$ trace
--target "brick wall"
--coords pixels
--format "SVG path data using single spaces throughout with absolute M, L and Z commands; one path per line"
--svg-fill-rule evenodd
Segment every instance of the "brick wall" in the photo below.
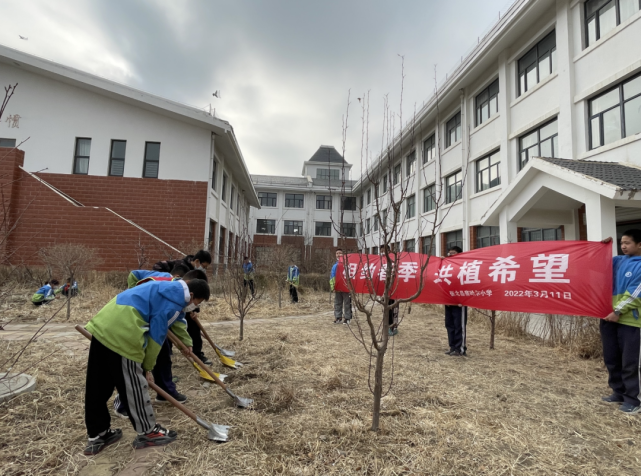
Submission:
M 17 225 L 7 241 L 7 250 L 11 255 L 11 262 L 39 266 L 38 249 L 58 243 L 79 243 L 97 249 L 102 262 L 96 269 L 103 270 L 127 270 L 138 266 L 139 243 L 143 245 L 149 258 L 149 265 L 176 253 L 134 226 L 110 212 L 108 208 L 139 225 L 175 247 L 193 240 L 202 241 L 204 234 L 207 193 L 207 183 L 129 178 L 47 174 L 38 174 L 41 178 L 84 205 L 80 207 L 74 205 L 48 187 L 17 167 L 23 163 L 24 154 L 19 151 L 9 157 L 0 153 L 0 169 L 5 177 L 10 169 L 15 176 L 11 196 L 11 218 Z

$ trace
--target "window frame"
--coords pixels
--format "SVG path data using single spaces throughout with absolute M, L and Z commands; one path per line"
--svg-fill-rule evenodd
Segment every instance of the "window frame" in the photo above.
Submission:
M 556 63 L 555 59 L 556 49 L 556 30 L 554 29 L 542 38 L 531 48 L 524 53 L 516 62 L 517 86 L 518 97 L 520 97 L 541 82 L 539 64 L 549 51 L 550 73 L 547 77 L 552 76 L 556 70 Z M 534 63 L 526 66 L 523 72 L 524 81 L 524 85 L 521 84 L 521 61 L 535 51 L 536 57 Z M 528 68 L 534 64 L 536 69 L 536 83 L 530 86 L 527 81 Z M 554 36 L 554 47 L 540 54 L 539 48 L 550 36 Z
M 424 165 L 436 159 L 436 148 L 435 133 L 434 133 L 426 139 L 423 143 L 423 162 L 422 160 L 423 165 Z M 428 151 L 428 145 L 429 147 L 429 154 Z
M 335 180 L 340 180 L 340 171 L 336 169 L 332 169 L 320 168 L 316 170 L 316 179 Z M 327 176 L 318 176 L 320 175 L 324 175 L 324 173 L 327 173 Z M 334 171 L 335 173 L 334 175 L 333 173 Z M 335 175 L 335 177 L 331 176 Z
M 446 194 L 445 199 L 445 204 L 451 204 L 457 201 L 462 199 L 463 191 L 463 185 L 462 170 L 460 169 L 457 171 L 452 173 L 445 177 Z M 451 188 L 452 186 L 456 187 L 459 183 L 459 192 L 458 197 L 451 201 Z M 451 177 L 457 178 L 458 175 L 461 175 L 457 181 L 450 185 L 449 181 Z
M 405 202 L 405 219 L 411 219 L 416 217 L 416 194 L 414 193 L 406 198 Z
M 213 161 L 211 186 L 212 190 L 216 191 L 217 169 L 217 162 L 215 158 L 214 157 Z
M 436 184 L 435 182 L 423 188 L 423 213 L 427 213 L 436 210 Z M 429 208 L 429 201 L 433 204 L 432 208 Z M 434 189 L 430 191 L 429 189 Z M 427 194 L 429 190 L 429 195 Z
M 284 220 L 283 235 L 292 236 L 303 236 L 303 221 L 297 220 Z M 297 227 L 299 231 L 297 234 L 295 231 Z M 291 232 L 288 232 L 288 227 L 291 228 Z
M 627 99 L 624 96 L 624 87 L 625 85 L 641 78 L 641 72 L 620 82 L 616 85 L 603 92 L 596 95 L 588 100 L 588 124 L 589 150 L 594 150 L 616 141 L 605 143 L 605 133 L 603 115 L 619 107 L 619 117 L 621 128 L 621 136 L 618 140 L 628 137 L 626 133 L 625 108 L 625 104 L 634 100 L 641 96 L 641 91 L 635 95 Z M 616 104 L 605 109 L 596 114 L 592 114 L 592 102 L 618 89 L 618 99 Z M 597 118 L 599 119 L 599 134 L 600 144 L 595 146 L 593 134 L 592 121 Z
M 74 151 L 73 174 L 82 175 L 88 175 L 90 158 L 90 155 L 86 156 L 82 156 L 78 155 L 78 148 L 80 140 L 89 140 L 89 150 L 90 148 L 89 154 L 91 154 L 91 144 L 92 138 L 86 137 L 76 137 Z M 78 172 L 78 159 L 87 159 L 87 172 Z
M 227 184 L 228 178 L 227 174 L 223 171 L 222 180 L 221 197 L 222 201 L 226 203 L 227 202 L 226 195 Z
M 303 209 L 304 207 L 304 192 L 303 194 L 297 193 L 285 193 L 285 202 L 284 207 L 286 208 L 290 208 Z M 300 206 L 294 205 L 288 205 L 288 201 L 291 203 L 292 200 L 294 203 L 300 201 Z M 298 197 L 302 197 L 303 198 L 298 198 Z M 290 196 L 290 198 L 287 197 Z
M 314 236 L 327 237 L 331 237 L 331 222 L 325 222 L 315 221 L 315 232 Z M 329 234 L 320 234 L 318 233 L 319 229 L 319 224 L 324 230 L 325 228 L 329 229 Z
M 411 177 L 416 171 L 416 150 L 413 150 L 406 158 L 406 177 Z
M 407 240 L 406 239 L 403 243 L 403 250 L 404 252 L 408 252 L 415 253 L 416 251 L 416 241 L 415 237 Z M 408 249 L 411 242 L 411 246 L 412 250 Z
M 315 197 L 316 205 L 316 209 L 319 210 L 331 210 L 332 208 L 332 199 L 331 195 L 320 195 L 316 194 Z M 323 203 L 322 204 L 319 208 L 319 203 Z
M 0 147 L 5 148 L 12 148 L 12 149 L 16 147 L 17 139 L 13 138 L 0 137 L 0 141 L 10 142 L 12 141 L 12 145 L 4 145 L 0 145 Z
M 462 130 L 461 125 L 461 112 L 460 110 L 455 114 L 447 121 L 445 126 L 446 138 L 446 149 L 458 143 L 461 139 L 461 134 Z M 450 131 L 454 131 L 455 139 L 452 143 Z
M 355 238 L 356 236 L 356 223 L 347 223 L 343 222 L 341 226 L 341 234 L 346 237 Z M 354 232 L 347 233 L 344 231 L 348 228 Z
M 500 90 L 499 83 L 499 79 L 497 78 L 475 96 L 474 103 L 475 101 L 475 128 L 490 120 L 494 115 L 498 114 L 498 109 L 499 105 L 498 102 Z M 483 120 L 482 114 L 479 114 L 486 105 L 488 108 L 488 115 L 487 119 Z M 487 94 L 487 99 L 483 99 L 483 103 L 479 104 L 479 99 L 482 94 Z M 491 107 L 493 98 L 495 99 L 496 109 L 493 113 Z M 496 89 L 495 93 L 492 93 L 492 89 L 494 85 L 496 85 Z
M 365 221 L 365 233 L 366 235 L 370 234 L 371 230 L 371 222 L 370 218 L 366 218 Z
M 445 253 L 454 246 L 459 246 L 462 250 L 464 242 L 463 235 L 463 229 L 458 230 L 454 230 L 445 233 L 445 239 L 446 249 L 442 251 Z M 455 241 L 449 241 L 449 236 L 456 233 Z M 458 240 L 458 235 L 460 232 L 460 240 Z
M 160 150 L 161 142 L 145 141 L 145 146 L 143 166 L 143 178 L 152 178 L 159 179 L 160 163 Z M 147 154 L 148 148 L 150 144 L 158 144 L 158 160 L 148 160 Z M 147 164 L 151 162 L 157 162 L 157 173 L 155 177 L 147 176 Z
M 235 188 L 233 184 L 231 185 L 230 194 L 230 207 L 229 207 L 232 212 L 234 211 L 234 198 Z
M 497 150 L 480 158 L 475 161 L 475 173 L 476 182 L 475 187 L 476 193 L 479 193 L 497 187 L 501 185 L 500 165 L 501 164 L 500 155 L 500 151 Z M 482 188 L 482 183 L 481 179 L 482 173 L 487 170 L 488 171 L 489 179 L 489 186 L 486 188 Z M 494 178 L 499 180 L 496 184 L 492 185 L 492 169 L 495 169 L 496 177 Z M 480 164 L 483 160 L 488 160 L 488 164 L 486 168 L 479 170 Z M 499 154 L 499 160 L 494 164 L 491 163 L 491 159 Z
M 366 199 L 366 204 L 369 205 L 371 204 L 372 194 L 372 189 L 373 188 L 369 187 L 366 193 L 367 201 Z
M 392 186 L 395 186 L 399 184 L 401 180 L 402 172 L 402 165 L 399 163 L 394 166 L 393 173 L 393 181 Z
M 259 203 L 261 207 L 266 207 L 275 208 L 277 207 L 277 203 L 278 193 L 276 192 L 258 192 L 257 194 L 259 199 Z M 269 201 L 273 200 L 274 205 L 269 205 Z M 261 197 L 261 194 L 264 194 L 268 196 Z M 265 199 L 266 203 L 263 203 L 263 199 Z M 269 196 L 273 194 L 273 197 Z
M 276 220 L 270 219 L 257 219 L 256 233 L 259 234 L 271 235 L 275 235 L 276 233 Z M 260 231 L 260 229 L 259 222 L 265 222 L 265 223 L 268 227 L 268 231 L 264 232 Z M 270 222 L 272 223 L 267 223 Z
M 383 178 L 383 195 L 385 195 L 387 193 L 388 189 L 388 174 L 385 174 Z
M 523 242 L 550 241 L 563 241 L 563 234 L 561 226 L 556 228 L 523 228 L 521 231 L 521 240 L 519 240 Z M 555 240 L 544 240 L 544 232 L 554 230 L 555 234 Z M 541 240 L 531 240 L 531 233 L 541 231 Z M 529 239 L 524 239 L 527 237 Z
M 476 238 L 475 249 L 479 249 L 500 244 L 500 227 L 496 226 L 476 226 Z M 487 229 L 490 228 L 489 232 L 490 234 L 486 236 L 480 236 L 481 229 Z M 486 239 L 490 240 L 488 245 L 482 245 L 482 240 Z M 492 233 L 495 232 L 495 234 Z
M 344 211 L 356 211 L 357 207 L 357 202 L 356 197 L 343 196 L 345 197 L 341 197 L 341 210 Z M 353 207 L 351 208 L 346 208 L 346 202 L 348 202 L 348 199 L 350 204 L 353 203 Z
M 110 145 L 110 155 L 108 176 L 124 177 L 124 171 L 126 155 L 126 145 L 127 141 L 125 140 L 112 139 Z M 114 158 L 114 143 L 125 143 L 125 154 L 124 152 L 125 157 L 121 158 Z M 122 161 L 122 174 L 118 175 L 112 173 L 112 165 L 114 161 Z
M 608 1 L 595 10 L 593 14 L 588 15 L 588 6 L 590 0 L 584 1 L 584 8 L 583 12 L 584 16 L 585 44 L 585 49 L 599 42 L 602 38 L 600 21 L 601 17 L 600 12 L 610 2 Z M 610 0 L 614 2 L 615 16 L 615 27 L 607 31 L 612 31 L 622 24 L 621 15 L 620 0 Z M 590 44 L 590 29 L 589 24 L 593 18 L 595 21 L 595 40 Z M 637 0 L 637 12 L 641 10 L 641 1 Z M 626 21 L 637 13 L 635 12 L 623 21 Z
M 524 150 L 522 146 L 523 139 L 536 131 L 537 133 L 537 140 L 536 144 L 538 148 L 539 157 L 541 153 L 541 140 L 540 133 L 542 129 L 556 121 L 557 123 L 557 132 L 543 140 L 545 141 L 552 139 L 551 145 L 552 155 L 551 159 L 558 157 L 557 152 L 554 148 L 554 137 L 558 138 L 558 117 L 555 117 L 518 137 L 518 166 L 519 164 L 518 171 L 522 170 L 527 164 L 532 159 L 528 156 L 524 163 L 522 159 L 522 152 L 526 152 L 534 146 L 531 146 Z
M 373 231 L 376 232 L 379 230 L 379 224 L 380 218 L 379 214 L 377 214 L 373 216 Z
M 430 235 L 422 237 L 421 238 L 421 250 L 422 254 L 425 254 L 430 256 L 434 256 L 436 253 L 436 240 L 434 235 Z M 430 248 L 430 252 L 426 253 L 426 244 L 427 240 L 429 240 Z

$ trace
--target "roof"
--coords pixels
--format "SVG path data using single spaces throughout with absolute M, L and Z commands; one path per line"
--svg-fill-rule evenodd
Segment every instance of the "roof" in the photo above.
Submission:
M 614 185 L 625 191 L 641 190 L 641 169 L 621 163 L 590 161 L 583 161 L 566 159 L 544 158 L 540 158 L 542 160 L 594 179 Z
M 342 181 L 337 179 L 332 180 L 328 179 L 316 178 L 312 178 L 313 185 L 319 187 L 323 187 L 342 188 Z M 346 190 L 352 191 L 351 190 L 356 181 L 352 180 L 345 180 L 345 186 Z
M 272 175 L 256 175 L 252 174 L 251 176 L 253 184 L 258 187 L 263 186 L 301 188 L 308 189 L 310 185 L 309 179 L 305 177 L 271 176 Z M 311 178 L 311 186 L 318 188 L 338 190 L 342 187 L 342 181 L 316 178 Z M 350 194 L 355 181 L 352 180 L 345 180 L 345 188 Z
M 335 163 L 340 164 L 347 163 L 343 157 L 339 153 L 334 146 L 321 145 L 317 151 L 314 154 L 307 162 Z

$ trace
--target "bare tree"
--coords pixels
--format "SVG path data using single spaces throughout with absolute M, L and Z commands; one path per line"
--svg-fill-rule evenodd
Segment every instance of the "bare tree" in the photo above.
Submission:
M 282 244 L 272 248 L 266 262 L 266 272 L 262 272 L 272 280 L 276 282 L 278 289 L 278 296 L 279 308 L 282 308 L 282 294 L 287 284 L 285 278 L 288 267 L 296 260 L 297 254 L 299 256 L 298 249 L 291 245 L 282 245 Z
M 50 269 L 60 273 L 62 278 L 69 277 L 72 286 L 75 279 L 90 270 L 94 269 L 101 262 L 95 249 L 79 244 L 66 243 L 54 245 L 40 250 L 40 256 L 42 260 Z M 67 319 L 70 319 L 70 302 L 72 295 L 71 288 L 67 295 Z
M 354 318 L 356 326 L 350 326 L 353 334 L 370 358 L 368 385 L 373 395 L 372 430 L 378 432 L 380 421 L 381 398 L 389 392 L 393 384 L 393 355 L 390 381 L 385 390 L 383 379 L 385 357 L 390 341 L 388 316 L 403 304 L 410 303 L 419 296 L 425 285 L 426 271 L 432 252 L 432 242 L 451 207 L 444 208 L 445 200 L 444 188 L 440 182 L 440 160 L 434 160 L 434 177 L 438 185 L 430 193 L 434 205 L 433 212 L 428 217 L 416 212 L 417 203 L 414 184 L 420 172 L 427 179 L 428 167 L 419 167 L 417 154 L 411 152 L 422 133 L 416 130 L 416 112 L 407 124 L 403 125 L 404 60 L 401 55 L 401 79 L 400 112 L 392 112 L 386 95 L 383 101 L 383 129 L 380 152 L 376 161 L 370 164 L 369 139 L 369 92 L 361 97 L 361 178 L 362 190 L 371 187 L 374 191 L 373 216 L 365 214 L 363 206 L 359 207 L 359 227 L 357 241 L 359 250 L 368 250 L 364 235 L 376 231 L 378 238 L 377 246 L 381 259 L 371 257 L 367 252 L 358 255 L 358 265 L 362 272 L 357 276 L 350 273 L 348 256 L 344 254 L 342 259 L 344 279 L 355 307 L 364 318 Z M 392 299 L 399 287 L 399 274 L 407 273 L 407 268 L 399 269 L 400 263 L 410 259 L 416 290 L 409 296 Z M 428 241 L 423 254 L 409 255 L 406 248 L 412 243 L 420 245 L 420 239 Z M 341 243 L 345 243 L 347 238 L 343 232 L 344 213 L 342 209 L 338 221 L 332 221 L 339 234 Z M 345 153 L 347 123 L 350 101 L 348 94 L 347 112 L 344 117 L 343 134 L 343 157 Z M 364 279 L 368 293 L 360 294 L 356 292 L 356 281 Z M 416 235 L 409 236 L 408 219 L 417 219 Z M 440 123 L 438 104 L 438 93 L 435 86 L 436 116 L 436 126 Z M 341 188 L 341 199 L 345 197 L 347 190 L 344 181 Z M 437 134 L 437 152 L 440 157 L 440 135 Z M 462 193 L 462 189 L 456 193 L 458 199 Z M 374 283 L 381 282 L 378 288 Z

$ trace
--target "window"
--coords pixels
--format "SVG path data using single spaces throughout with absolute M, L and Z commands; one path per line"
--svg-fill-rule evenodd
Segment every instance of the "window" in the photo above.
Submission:
M 235 189 L 233 185 L 231 186 L 230 201 L 230 210 L 233 211 L 234 207 L 234 201 Z
M 445 252 L 449 251 L 452 247 L 457 246 L 463 249 L 463 234 L 462 230 L 458 230 L 450 232 L 445 234 L 446 240 L 446 248 Z
M 607 33 L 626 20 L 639 10 L 639 0 L 587 0 L 585 4 L 586 34 L 586 46 L 593 44 Z
M 498 186 L 501 182 L 500 177 L 500 156 L 498 150 L 497 152 L 476 161 L 476 191 L 479 192 Z
M 416 195 L 412 195 L 406 198 L 406 217 L 407 219 L 414 218 L 416 214 Z
M 407 177 L 408 177 L 414 174 L 416 165 L 416 153 L 414 150 L 406 159 L 406 173 Z
M 275 230 L 276 222 L 275 220 L 261 219 L 257 219 L 257 233 L 262 234 L 275 234 Z
M 519 139 L 520 149 L 520 170 L 524 167 L 531 158 L 536 157 L 546 157 L 551 158 L 558 157 L 558 124 L 556 118 L 554 120 L 523 136 Z
M 259 201 L 261 207 L 277 207 L 277 193 L 265 192 L 258 192 Z
M 236 212 L 237 216 L 239 214 L 240 204 L 240 196 L 237 192 L 236 197 Z
M 343 223 L 341 229 L 341 233 L 346 237 L 356 237 L 356 224 L 352 223 Z
M 370 218 L 367 218 L 365 221 L 365 233 L 368 234 L 371 232 L 370 227 L 371 223 Z
M 536 241 L 557 241 L 563 239 L 562 234 L 562 229 L 560 228 L 536 229 L 528 228 L 522 228 L 521 241 L 525 242 Z
M 386 210 L 383 210 L 383 215 L 382 219 L 381 224 L 386 227 L 388 224 L 388 219 L 387 221 L 388 215 L 388 209 L 384 209 Z
M 143 178 L 158 178 L 159 165 L 160 143 L 156 142 L 146 142 L 145 147 L 145 152 L 143 172 Z
M 303 235 L 303 221 L 294 221 L 284 220 L 284 235 Z
M 427 255 L 433 256 L 436 254 L 436 250 L 435 245 L 436 243 L 433 236 L 427 236 L 422 238 L 422 253 L 425 254 L 429 254 Z
M 436 152 L 435 135 L 432 135 L 424 142 L 423 147 L 423 165 L 435 159 L 436 157 Z
M 389 175 L 385 174 L 382 181 L 383 183 L 383 194 L 387 193 L 388 185 L 388 176 Z
M 378 255 L 379 253 L 379 248 L 377 247 L 372 247 L 371 252 L 372 255 Z
M 213 190 L 216 190 L 217 180 L 217 162 L 214 158 L 213 162 L 212 173 L 212 177 L 211 186 Z
M 374 232 L 378 231 L 379 227 L 379 223 L 380 217 L 378 214 L 373 217 L 373 230 Z
M 536 45 L 523 56 L 518 62 L 519 86 L 519 95 L 523 94 L 529 90 L 556 70 L 556 42 L 555 31 L 552 31 Z
M 331 210 L 332 206 L 332 200 L 331 196 L 323 195 L 316 195 L 316 209 L 324 209 Z
M 91 138 L 77 138 L 76 143 L 74 159 L 74 165 L 73 174 L 88 174 L 89 160 L 90 156 L 91 142 Z
M 316 222 L 315 225 L 315 235 L 318 236 L 331 236 L 331 222 Z
M 111 176 L 123 176 L 124 172 L 124 166 L 126 146 L 126 141 L 118 140 L 112 140 L 111 144 L 109 174 Z
M 0 138 L 0 147 L 10 148 L 14 148 L 16 145 L 16 139 Z
M 494 115 L 498 113 L 498 104 L 499 80 L 497 79 L 479 94 L 475 97 L 476 111 L 476 126 L 480 125 Z
M 476 248 L 482 248 L 486 247 L 500 244 L 500 227 L 490 226 L 478 226 L 476 229 L 477 235 L 476 244 Z
M 446 123 L 446 147 L 450 147 L 461 139 L 461 115 L 460 111 Z
M 374 187 L 374 198 L 377 199 L 379 198 L 380 194 L 379 195 L 380 190 L 379 183 L 376 183 Z
M 221 197 L 224 203 L 226 201 L 227 180 L 227 176 L 224 172 L 223 174 L 222 182 Z
M 318 179 L 322 179 L 339 180 L 340 178 L 340 171 L 335 169 L 317 169 L 316 178 Z
M 590 150 L 618 140 L 641 132 L 641 74 L 625 82 L 589 101 L 590 127 Z
M 342 197 L 341 202 L 341 209 L 344 210 L 348 210 L 355 211 L 356 209 L 356 198 L 354 197 Z
M 423 211 L 425 213 L 434 210 L 436 207 L 436 190 L 435 183 L 426 187 L 423 191 L 423 206 L 424 204 Z
M 404 244 L 404 251 L 413 253 L 415 252 L 416 244 L 415 239 L 408 239 L 410 240 L 406 240 Z
M 371 204 L 371 200 L 372 190 L 370 187 L 367 191 L 367 205 L 369 205 Z
M 304 208 L 304 194 L 289 194 L 285 193 L 285 208 Z
M 452 203 L 458 200 L 462 197 L 462 171 L 459 171 L 451 175 L 446 178 L 446 203 Z
M 394 167 L 393 180 L 393 185 L 397 185 L 400 181 L 401 177 L 401 164 L 399 164 Z

